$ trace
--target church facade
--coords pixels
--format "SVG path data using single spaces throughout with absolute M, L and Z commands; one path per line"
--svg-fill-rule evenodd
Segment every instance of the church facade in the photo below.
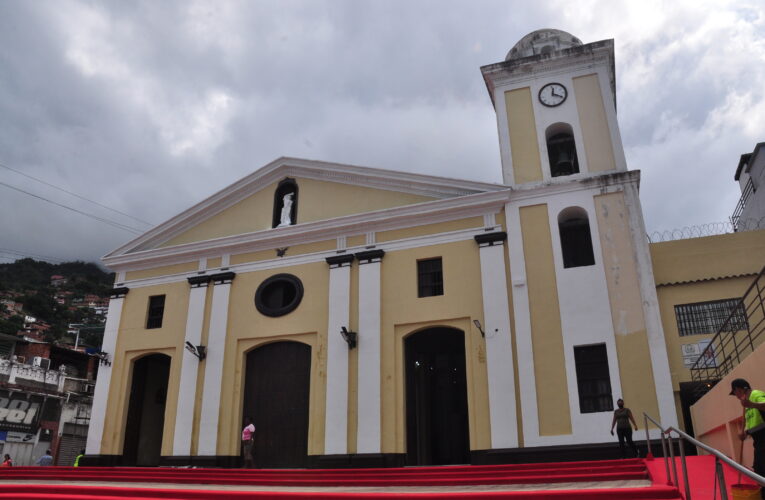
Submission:
M 541 30 L 525 36 L 502 62 L 481 68 L 497 117 L 503 185 L 288 158 L 277 160 L 105 256 L 104 263 L 117 273 L 103 345 L 107 363 L 100 368 L 86 450 L 92 464 L 237 465 L 241 454 L 240 433 L 244 417 L 251 416 L 256 424 L 255 463 L 263 467 L 329 467 L 511 462 L 544 455 L 594 456 L 614 441 L 608 432 L 616 398 L 673 426 L 678 419 L 650 254 L 638 193 L 639 172 L 627 168 L 616 116 L 613 41 L 584 44 L 561 30 Z

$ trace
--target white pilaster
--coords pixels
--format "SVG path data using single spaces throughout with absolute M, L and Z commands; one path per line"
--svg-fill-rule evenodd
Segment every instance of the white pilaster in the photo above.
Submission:
M 358 414 L 357 453 L 379 453 L 381 449 L 381 408 L 380 404 L 381 392 L 380 372 L 381 368 L 380 354 L 381 346 L 380 333 L 381 299 L 381 262 L 384 251 L 374 250 L 355 254 L 359 261 L 359 293 L 358 374 Z
M 347 445 L 348 380 L 348 346 L 340 334 L 341 328 L 345 327 L 349 329 L 350 305 L 350 272 L 353 255 L 329 258 L 329 308 L 327 350 L 327 381 L 325 427 L 325 454 L 348 454 Z
M 219 422 L 221 388 L 227 325 L 230 289 L 234 273 L 224 273 L 212 276 L 214 284 L 212 300 L 205 372 L 200 421 L 200 431 L 198 449 L 198 456 L 213 456 L 217 454 L 217 438 Z
M 677 426 L 677 416 L 671 376 L 663 328 L 661 322 L 658 300 L 650 253 L 639 197 L 637 183 L 625 184 L 625 200 L 630 221 L 631 234 L 634 244 L 640 291 L 641 295 L 653 375 L 660 415 L 660 422 L 665 426 Z
M 475 237 L 479 245 L 487 365 L 490 419 L 491 425 L 491 445 L 493 449 L 514 448 L 518 446 L 513 360 L 513 356 L 503 241 L 506 237 L 506 233 L 491 233 Z
M 186 351 L 184 346 L 178 351 L 181 362 L 181 370 L 173 447 L 173 456 L 189 456 L 191 452 L 191 442 L 194 406 L 196 395 L 197 381 L 200 361 L 191 353 Z M 205 303 L 207 288 L 207 282 L 192 283 L 189 295 L 189 304 L 187 316 L 185 340 L 195 346 L 201 345 Z
M 99 365 L 98 376 L 96 382 L 86 445 L 86 455 L 100 455 L 103 436 L 105 415 L 108 399 L 112 368 L 111 361 L 115 351 L 124 298 L 128 290 L 119 288 L 119 293 L 114 293 L 109 303 L 107 318 L 102 343 L 102 352 L 107 353 L 107 363 Z

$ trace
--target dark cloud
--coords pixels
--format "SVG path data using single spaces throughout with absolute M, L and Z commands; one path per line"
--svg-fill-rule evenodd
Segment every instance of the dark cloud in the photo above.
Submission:
M 12 0 L 0 4 L 0 163 L 152 223 L 161 222 L 280 156 L 292 156 L 494 182 L 501 181 L 495 116 L 478 67 L 501 60 L 516 41 L 532 30 L 552 26 L 572 32 L 586 42 L 615 37 L 619 112 L 628 164 L 643 171 L 641 195 L 650 231 L 725 219 L 734 208 L 738 193 L 732 178 L 738 155 L 752 149 L 763 126 L 765 99 L 758 83 L 765 76 L 763 18 L 757 9 L 744 3 L 724 11 L 700 8 L 697 2 L 678 2 L 670 7 L 619 5 L 595 0 L 577 8 L 556 0 L 540 4 L 500 1 L 286 1 L 260 2 L 142 1 L 98 3 L 78 0 L 28 2 Z M 0 186 L 0 248 L 68 259 L 93 260 L 132 238 L 133 234 Z M 62 204 L 142 230 L 148 226 L 0 168 L 0 180 Z

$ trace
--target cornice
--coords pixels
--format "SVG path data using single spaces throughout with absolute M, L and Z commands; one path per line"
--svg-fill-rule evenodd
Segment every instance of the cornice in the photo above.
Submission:
M 510 202 L 516 202 L 547 197 L 570 192 L 589 190 L 596 188 L 606 192 L 612 192 L 616 188 L 629 184 L 633 184 L 639 187 L 640 171 L 636 170 L 618 171 L 614 170 L 600 174 L 577 174 L 570 176 L 554 178 L 546 181 L 527 183 L 513 187 L 510 198 Z
M 282 157 L 270 163 L 251 174 L 236 182 L 106 255 L 105 259 L 117 256 L 132 251 L 149 249 L 167 241 L 285 177 L 298 177 L 331 182 L 335 182 L 432 197 L 440 199 L 464 196 L 489 191 L 501 191 L 507 189 L 505 185 L 479 182 L 380 169 L 294 158 Z
M 506 187 L 501 191 L 489 192 L 416 204 L 289 226 L 167 247 L 131 252 L 120 255 L 108 255 L 102 259 L 105 265 L 116 271 L 162 266 L 224 254 L 244 253 L 322 241 L 343 236 L 417 226 L 482 215 L 491 210 L 498 211 L 509 199 L 511 189 Z
M 475 235 L 474 239 L 479 246 L 489 246 L 500 245 L 507 240 L 507 233 L 504 231 L 496 231 L 480 234 Z

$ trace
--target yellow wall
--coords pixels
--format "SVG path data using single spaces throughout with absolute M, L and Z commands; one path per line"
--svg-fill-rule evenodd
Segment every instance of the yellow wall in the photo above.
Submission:
M 667 348 L 674 389 L 679 390 L 679 383 L 691 380 L 690 370 L 683 365 L 681 346 L 711 338 L 713 334 L 679 336 L 674 306 L 678 305 L 741 297 L 762 267 L 765 250 L 765 231 L 760 230 L 650 244 L 650 248 L 660 310 Z
M 606 278 L 617 352 L 622 392 L 621 396 L 633 407 L 638 407 L 649 414 L 658 415 L 659 411 L 648 343 L 635 255 L 630 228 L 628 224 L 629 216 L 623 192 L 595 196 L 595 206 Z
M 433 200 L 435 198 L 347 184 L 296 178 L 298 189 L 297 222 L 302 223 L 361 213 Z M 159 246 L 164 247 L 269 229 L 272 227 L 274 195 L 278 182 L 268 186 L 251 196 L 201 222 L 190 229 Z
M 186 317 L 188 308 L 188 285 L 185 281 L 151 287 L 131 289 L 124 300 L 119 334 L 113 355 L 112 374 L 109 395 L 110 404 L 107 406 L 101 452 L 105 454 L 121 454 L 124 446 L 124 429 L 132 377 L 132 363 L 137 359 L 148 354 L 161 353 L 169 355 L 172 359 L 170 368 L 169 387 L 166 405 L 162 451 L 163 456 L 172 454 L 172 439 L 175 421 L 177 404 L 177 390 L 173 391 L 172 387 L 179 387 L 180 367 L 176 353 L 183 353 Z M 166 294 L 165 308 L 162 327 L 157 329 L 145 329 L 149 296 Z
M 674 306 L 678 305 L 732 298 L 740 298 L 752 282 L 753 276 L 743 277 L 664 286 L 658 286 L 657 292 L 674 390 L 678 391 L 680 382 L 691 382 L 691 375 L 689 367 L 684 367 L 681 345 L 686 344 L 693 344 L 712 338 L 713 334 L 679 336 Z
M 765 253 L 765 231 L 761 230 L 650 244 L 650 249 L 661 317 L 670 367 L 673 389 L 679 399 L 680 383 L 693 381 L 690 367 L 685 366 L 682 353 L 682 346 L 713 338 L 714 333 L 680 336 L 675 311 L 675 305 L 688 304 L 741 297 L 750 285 L 762 266 L 762 257 Z M 729 446 L 729 432 L 733 428 L 729 423 L 712 431 L 708 431 L 704 440 L 710 445 L 724 449 Z M 681 407 L 678 403 L 678 421 L 682 423 Z M 698 429 L 694 428 L 698 437 Z
M 471 449 L 484 449 L 490 447 L 490 443 L 485 344 L 480 334 L 472 325 L 472 319 L 482 318 L 479 252 L 477 244 L 473 240 L 386 253 L 382 263 L 382 323 L 381 327 L 382 347 L 382 453 L 404 453 L 406 449 L 405 377 L 403 359 L 404 338 L 413 333 L 430 327 L 443 326 L 457 328 L 465 333 L 465 342 L 470 438 Z M 444 284 L 444 296 L 417 298 L 417 260 L 434 257 L 442 257 Z
M 465 336 L 470 442 L 471 449 L 490 448 L 490 437 L 485 342 L 472 324 L 472 319 L 483 319 L 480 261 L 478 245 L 472 239 L 463 241 L 385 253 L 381 269 L 382 318 L 381 331 L 382 452 L 405 453 L 405 381 L 403 360 L 404 338 L 428 327 L 452 327 L 463 331 Z M 237 274 L 231 286 L 228 327 L 221 384 L 221 407 L 217 454 L 238 456 L 240 422 L 242 413 L 246 352 L 265 343 L 283 340 L 300 341 L 312 347 L 308 454 L 322 454 L 324 450 L 328 289 L 329 268 L 325 261 Z M 180 371 L 179 359 L 183 352 L 189 292 L 188 282 L 184 278 L 176 283 L 131 289 L 125 301 L 114 361 L 103 453 L 121 454 L 131 375 L 131 361 L 139 356 L 155 352 L 164 352 L 173 357 L 162 449 L 163 455 L 171 455 Z M 254 305 L 254 294 L 259 284 L 270 275 L 287 272 L 298 276 L 304 284 L 305 292 L 301 305 L 286 317 L 270 318 L 259 314 Z M 444 296 L 417 298 L 417 260 L 432 257 L 443 258 Z M 358 359 L 356 350 L 351 350 L 349 360 L 348 444 L 350 453 L 356 452 Z M 482 225 L 482 218 L 472 218 L 402 230 L 394 234 L 398 237 L 414 237 Z M 163 329 L 145 330 L 148 296 L 167 294 Z M 206 364 L 201 362 L 198 375 L 191 441 L 192 455 L 197 452 L 202 393 Z M 351 269 L 350 328 L 358 329 L 358 262 Z M 135 272 L 134 276 L 148 277 L 186 269 L 189 275 L 196 274 L 198 262 L 185 267 L 149 269 Z M 207 288 L 202 343 L 208 344 L 210 310 L 214 285 Z M 335 239 L 294 248 L 309 253 L 335 247 Z M 231 256 L 232 264 L 266 256 L 273 261 L 272 250 L 256 255 L 243 254 Z M 505 221 L 500 212 L 498 220 Z
M 528 182 L 539 181 L 543 179 L 532 97 L 530 88 L 526 87 L 505 92 L 505 99 L 515 185 Z
M 612 143 L 601 90 L 597 74 L 573 78 L 573 84 L 583 141 L 587 158 L 588 172 L 600 172 L 616 169 Z
M 557 285 L 547 204 L 521 207 L 520 215 L 526 270 L 531 326 L 531 331 L 540 435 L 552 435 L 571 434 L 572 430 L 569 405 L 567 398 L 553 398 L 547 397 L 550 387 L 567 387 L 567 381 Z
M 309 410 L 308 454 L 321 454 L 324 449 L 324 427 L 326 376 L 326 331 L 328 320 L 328 267 L 325 261 L 286 268 L 237 274 L 232 284 L 229 306 L 229 315 L 223 375 L 221 382 L 221 408 L 218 438 L 218 454 L 238 455 L 240 444 L 239 428 L 242 417 L 244 385 L 244 364 L 247 351 L 263 343 L 281 340 L 294 340 L 311 345 L 311 380 Z M 298 308 L 288 315 L 277 318 L 268 317 L 259 313 L 254 305 L 254 294 L 261 282 L 270 276 L 285 272 L 293 274 L 303 282 L 304 296 Z
M 657 243 L 650 245 L 655 280 L 657 285 L 712 279 L 732 276 L 751 275 L 758 273 L 762 266 L 765 253 L 765 230 L 759 230 Z

